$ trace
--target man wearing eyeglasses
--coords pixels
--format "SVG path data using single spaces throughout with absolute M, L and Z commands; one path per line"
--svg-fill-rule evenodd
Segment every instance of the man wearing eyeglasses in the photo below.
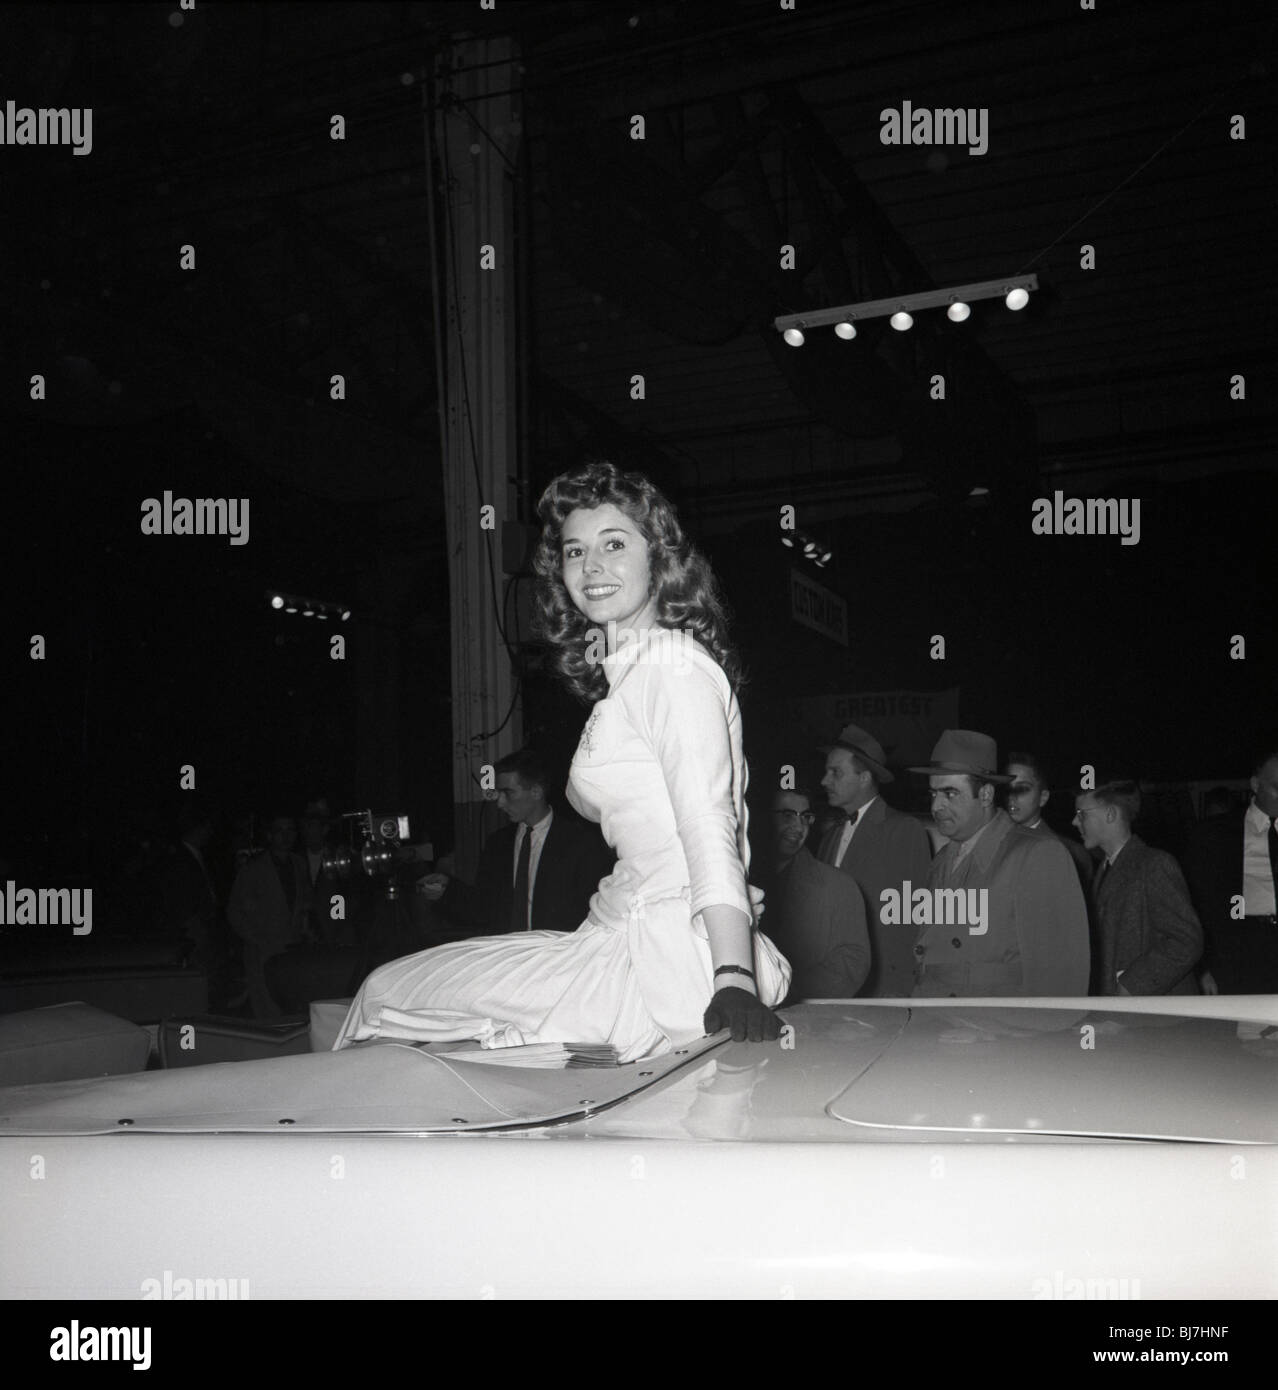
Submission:
M 849 999 L 855 996 L 869 973 L 871 959 L 865 909 L 856 881 L 818 861 L 805 846 L 814 818 L 809 794 L 801 790 L 775 792 L 770 809 L 770 877 L 765 878 L 766 912 L 760 926 L 792 965 L 792 981 L 787 1003 L 806 998 Z

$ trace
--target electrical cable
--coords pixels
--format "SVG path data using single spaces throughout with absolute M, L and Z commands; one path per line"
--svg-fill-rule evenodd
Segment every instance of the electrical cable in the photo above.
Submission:
M 1024 274 L 1038 261 L 1139 175 L 1157 159 L 1177 140 L 1209 111 L 1223 96 L 1227 96 L 1240 86 L 1254 79 L 1250 74 L 1218 87 L 1196 113 L 1170 136 L 1145 160 L 1028 261 L 1016 274 Z M 1269 35 L 1270 40 L 1278 21 L 1270 26 Z

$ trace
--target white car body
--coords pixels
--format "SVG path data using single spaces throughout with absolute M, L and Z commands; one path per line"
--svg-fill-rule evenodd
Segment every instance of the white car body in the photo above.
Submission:
M 0 1296 L 11 1298 L 751 1297 L 962 1298 L 1269 1298 L 1278 1284 L 1278 998 L 1144 999 L 817 1002 L 782 1011 L 792 1029 L 779 1044 L 732 1044 L 722 1033 L 667 1057 L 616 1068 L 551 1070 L 461 1062 L 421 1046 L 375 1043 L 344 1051 L 0 1090 Z

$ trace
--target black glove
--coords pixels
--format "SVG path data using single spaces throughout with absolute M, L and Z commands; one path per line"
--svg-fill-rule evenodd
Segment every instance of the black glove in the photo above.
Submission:
M 713 996 L 704 1016 L 704 1027 L 708 1035 L 729 1028 L 734 1042 L 776 1040 L 781 1034 L 782 1020 L 749 991 L 730 986 L 719 989 Z

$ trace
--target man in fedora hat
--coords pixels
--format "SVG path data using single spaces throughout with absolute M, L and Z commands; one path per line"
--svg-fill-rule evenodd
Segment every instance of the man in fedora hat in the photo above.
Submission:
M 880 794 L 880 785 L 894 781 L 881 744 L 867 731 L 849 723 L 832 744 L 823 746 L 825 770 L 821 783 L 835 818 L 819 842 L 817 858 L 851 876 L 858 884 L 865 906 L 871 946 L 871 971 L 859 994 L 865 997 L 907 997 L 914 984 L 913 934 L 909 928 L 882 922 L 883 891 L 890 888 L 900 893 L 904 882 L 925 883 L 932 849 L 922 823 L 887 806 Z
M 998 773 L 997 745 L 989 736 L 969 730 L 945 730 L 933 750 L 931 764 L 909 770 L 929 776 L 933 820 L 950 841 L 932 861 L 927 885 L 939 907 L 938 889 L 987 892 L 980 927 L 937 921 L 944 913 L 934 911 L 932 924 L 921 926 L 915 948 L 919 972 L 914 994 L 920 997 L 1082 996 L 1087 994 L 1090 953 L 1086 902 L 1072 861 L 1062 842 L 1019 828 L 995 802 L 995 786 L 1012 780 Z

